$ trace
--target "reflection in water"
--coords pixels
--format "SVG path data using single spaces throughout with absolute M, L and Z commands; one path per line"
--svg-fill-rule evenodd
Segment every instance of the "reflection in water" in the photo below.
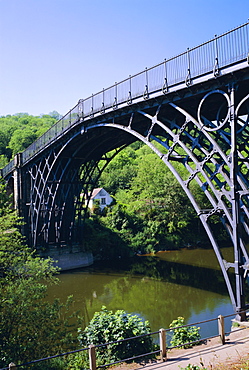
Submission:
M 59 276 L 61 284 L 49 289 L 49 298 L 58 297 L 65 300 L 68 295 L 74 295 L 74 310 L 80 310 L 86 325 L 92 317 L 95 311 L 99 311 L 104 304 L 110 310 L 123 309 L 128 312 L 138 314 L 149 321 L 153 332 L 163 327 L 167 329 L 172 320 L 182 315 L 190 323 L 216 317 L 220 314 L 224 315 L 233 313 L 231 304 L 221 272 L 213 263 L 215 255 L 212 250 L 179 251 L 160 253 L 158 257 L 138 257 L 130 261 L 123 261 L 115 262 L 115 266 L 107 266 L 106 262 L 90 268 L 63 273 Z M 206 335 L 212 335 L 212 330 L 216 330 L 216 323 L 207 325 L 204 330 Z

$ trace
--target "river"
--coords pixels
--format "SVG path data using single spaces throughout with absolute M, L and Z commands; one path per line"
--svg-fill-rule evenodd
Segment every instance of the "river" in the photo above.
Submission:
M 103 305 L 109 310 L 123 309 L 130 313 L 136 313 L 150 322 L 151 330 L 156 331 L 162 328 L 168 328 L 170 323 L 179 316 L 184 316 L 186 323 L 193 323 L 216 317 L 220 314 L 225 315 L 232 314 L 233 310 L 223 277 L 214 253 L 212 249 L 182 249 L 177 251 L 163 252 L 159 253 L 155 256 L 137 256 L 127 261 L 119 260 L 114 263 L 99 262 L 89 267 L 62 273 L 59 275 L 60 285 L 49 288 L 49 298 L 59 297 L 63 302 L 69 294 L 74 296 L 74 310 L 80 310 L 84 318 L 85 326 L 91 319 L 95 311 L 99 311 Z M 214 335 L 217 331 L 217 322 L 201 325 L 201 332 L 202 336 Z M 230 256 L 232 252 L 232 248 L 226 248 L 223 252 L 226 259 L 231 260 Z M 230 330 L 231 318 L 226 321 L 226 331 Z

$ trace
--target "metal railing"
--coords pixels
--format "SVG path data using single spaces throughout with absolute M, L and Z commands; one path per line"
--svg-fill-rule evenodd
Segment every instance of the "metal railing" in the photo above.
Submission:
M 107 88 L 85 99 L 79 100 L 78 104 L 73 108 L 46 132 L 26 149 L 22 154 L 22 163 L 24 164 L 45 147 L 54 141 L 63 134 L 80 120 L 83 121 L 130 104 L 139 99 L 149 99 L 154 93 L 167 94 L 173 86 L 184 83 L 187 86 L 191 85 L 193 79 L 212 72 L 215 77 L 218 77 L 222 68 L 226 66 L 240 62 L 248 58 L 249 46 L 249 37 L 248 28 L 249 22 L 248 22 L 236 28 L 212 39 L 196 47 L 190 49 L 176 56 L 166 60 L 150 68 L 146 68 L 145 70 Z M 3 177 L 13 170 L 15 162 L 11 162 L 1 170 Z
M 0 369 L 1 370 L 14 370 L 20 367 L 26 367 L 37 363 L 51 360 L 59 357 L 63 357 L 81 352 L 88 351 L 89 359 L 89 370 L 95 370 L 98 368 L 104 368 L 120 363 L 147 357 L 152 358 L 157 354 L 160 355 L 160 361 L 167 361 L 167 352 L 173 349 L 178 348 L 182 348 L 185 346 L 189 346 L 193 345 L 197 343 L 204 343 L 208 340 L 218 337 L 220 338 L 220 342 L 224 345 L 226 342 L 225 336 L 233 332 L 241 331 L 246 328 L 238 326 L 238 329 L 234 329 L 226 332 L 225 329 L 225 319 L 232 317 L 234 317 L 234 313 L 224 316 L 220 315 L 215 318 L 184 325 L 172 328 L 166 329 L 161 329 L 158 331 L 119 340 L 102 344 L 94 345 L 90 345 L 87 347 L 64 353 L 40 359 L 17 365 L 16 366 L 13 362 L 6 367 Z M 117 344 L 147 336 L 157 335 L 155 334 L 159 334 L 159 344 L 158 348 L 154 351 L 147 353 L 143 353 L 139 355 L 113 362 L 98 366 L 96 364 L 97 353 L 98 349 L 101 349 L 110 345 Z M 169 333 L 173 333 L 175 329 L 179 329 L 198 325 L 209 324 L 216 321 L 217 323 L 217 333 L 214 335 L 200 338 L 195 341 L 184 343 L 174 346 L 169 346 L 170 341 L 165 338 L 168 337 Z M 174 361 L 178 359 L 174 357 Z M 197 348 L 198 352 L 199 350 L 198 346 Z

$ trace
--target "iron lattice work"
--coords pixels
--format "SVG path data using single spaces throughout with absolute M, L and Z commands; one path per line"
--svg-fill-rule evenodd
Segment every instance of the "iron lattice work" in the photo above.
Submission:
M 1 170 L 2 176 L 7 180 L 13 177 L 15 203 L 26 223 L 25 235 L 29 238 L 29 244 L 36 248 L 52 245 L 62 246 L 68 244 L 81 243 L 83 236 L 83 220 L 88 206 L 84 201 L 95 186 L 103 170 L 117 153 L 132 142 L 140 140 L 150 147 L 173 173 L 186 193 L 206 231 L 218 259 L 235 311 L 242 317 L 242 311 L 245 307 L 244 284 L 248 274 L 249 262 L 246 246 L 249 232 L 249 177 L 248 143 L 249 133 L 248 122 L 249 104 L 248 67 L 249 59 L 248 54 L 249 22 L 242 26 L 150 69 L 144 71 L 79 102 L 72 110 L 28 148 Z M 234 248 L 234 260 L 230 262 L 224 261 L 215 231 L 214 223 L 217 219 L 221 221 L 230 238 Z M 206 199 L 200 203 L 193 189 L 194 182 L 198 184 Z
M 98 147 L 97 142 L 92 150 L 88 150 L 87 157 L 84 152 L 85 148 L 74 144 L 79 135 L 77 134 L 70 139 L 47 152 L 35 162 L 31 162 L 22 172 L 22 178 L 26 178 L 26 183 L 23 189 L 23 199 L 26 199 L 26 206 L 22 205 L 20 207 L 26 223 L 26 229 L 25 234 L 28 236 L 29 244 L 36 248 L 45 250 L 50 246 L 62 247 L 77 244 L 82 244 L 83 234 L 83 222 L 88 208 L 88 204 L 87 200 L 96 186 L 99 177 L 113 157 L 127 145 L 123 145 L 110 154 L 101 153 L 100 157 L 94 158 L 94 152 Z
M 248 241 L 249 221 L 249 163 L 248 159 L 249 117 L 249 91 L 247 74 L 242 73 L 233 78 L 215 79 L 211 83 L 196 87 L 189 87 L 179 93 L 165 94 L 158 98 L 145 100 L 139 104 L 129 105 L 122 110 L 113 110 L 111 114 L 104 114 L 87 121 L 80 120 L 73 130 L 62 140 L 57 141 L 32 160 L 20 168 L 24 204 L 20 205 L 28 229 L 24 232 L 29 238 L 29 243 L 37 248 L 46 248 L 50 245 L 62 246 L 82 243 L 84 217 L 88 205 L 83 201 L 96 185 L 101 173 L 116 154 L 126 146 L 135 141 L 142 141 L 152 149 L 172 172 L 184 189 L 208 235 L 222 270 L 233 306 L 238 314 L 245 308 L 244 283 L 248 273 L 249 261 L 246 245 Z M 222 222 L 234 248 L 234 261 L 227 262 L 223 257 L 214 227 L 217 219 Z M 198 184 L 205 196 L 205 201 L 200 204 L 193 187 L 194 181 Z
M 112 122 L 104 122 L 87 127 L 87 131 L 101 126 L 122 130 L 147 144 L 156 153 L 172 172 L 181 185 L 191 202 L 209 237 L 223 273 L 232 302 L 232 303 L 238 313 L 245 307 L 244 296 L 244 282 L 248 272 L 249 262 L 246 246 L 248 242 L 249 220 L 249 204 L 248 175 L 249 163 L 248 156 L 249 148 L 248 144 L 249 132 L 248 122 L 249 118 L 249 95 L 246 88 L 231 83 L 219 89 L 215 88 L 207 92 L 203 92 L 194 98 L 179 99 L 175 102 L 169 100 L 166 104 L 160 103 L 151 108 L 139 109 L 128 116 L 125 125 L 123 118 L 114 118 Z M 227 262 L 223 257 L 214 230 L 217 217 L 222 222 L 229 236 L 234 247 L 234 262 Z M 200 205 L 198 199 L 193 189 L 193 182 L 196 182 L 205 194 L 206 202 Z M 229 269 L 234 269 L 235 274 L 232 278 Z

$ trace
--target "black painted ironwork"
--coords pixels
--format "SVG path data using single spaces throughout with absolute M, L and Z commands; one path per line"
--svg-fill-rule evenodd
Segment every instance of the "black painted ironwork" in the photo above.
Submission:
M 209 237 L 223 273 L 232 303 L 240 319 L 244 318 L 242 311 L 245 307 L 244 285 L 249 269 L 249 260 L 246 246 L 249 233 L 249 162 L 248 158 L 249 118 L 249 75 L 248 54 L 249 46 L 248 23 L 242 26 L 180 55 L 119 83 L 78 103 L 75 107 L 40 138 L 1 171 L 6 180 L 13 176 L 16 187 L 16 203 L 27 224 L 26 234 L 32 246 L 46 248 L 50 245 L 80 244 L 83 237 L 83 221 L 87 206 L 83 201 L 96 185 L 102 172 L 114 156 L 126 146 L 135 141 L 140 140 L 150 147 L 170 169 L 181 185 L 191 202 Z M 214 226 L 217 220 L 221 221 L 229 235 L 234 248 L 234 261 L 226 262 L 221 252 Z M 205 196 L 205 202 L 200 205 L 193 188 L 194 181 L 198 184 Z

